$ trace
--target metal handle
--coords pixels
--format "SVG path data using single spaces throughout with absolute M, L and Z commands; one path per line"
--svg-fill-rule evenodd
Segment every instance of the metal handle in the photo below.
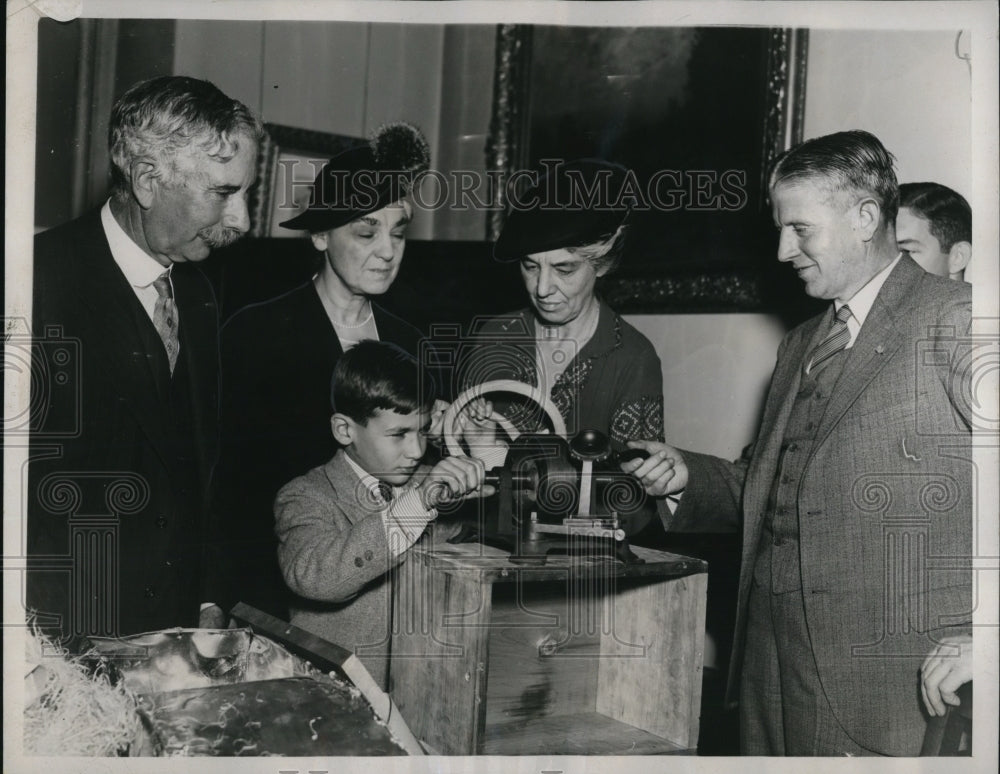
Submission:
M 565 437 L 567 433 L 561 414 L 549 398 L 543 395 L 539 389 L 515 380 L 492 380 L 471 387 L 461 393 L 446 411 L 443 420 L 443 434 L 446 446 L 451 455 L 458 456 L 464 453 L 455 437 L 459 412 L 470 402 L 492 392 L 509 392 L 529 398 L 545 412 L 553 426 L 553 432 L 557 435 Z M 494 418 L 513 442 L 520 434 L 511 422 L 499 414 L 495 414 Z

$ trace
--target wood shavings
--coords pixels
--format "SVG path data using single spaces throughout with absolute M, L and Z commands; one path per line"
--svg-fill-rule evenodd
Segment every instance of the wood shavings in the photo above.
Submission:
M 352 683 L 345 682 L 339 673 L 336 670 L 327 672 L 327 677 L 333 681 L 344 690 L 346 690 L 352 699 L 362 699 L 364 694 Z
M 93 673 L 76 658 L 71 658 L 67 651 L 39 632 L 28 631 L 26 659 L 45 672 L 38 698 L 24 709 L 24 748 L 26 753 L 34 755 L 83 756 L 112 756 L 126 754 L 133 745 L 139 746 L 143 737 L 143 727 L 136 709 L 136 696 L 122 686 L 113 686 L 106 671 L 100 666 Z

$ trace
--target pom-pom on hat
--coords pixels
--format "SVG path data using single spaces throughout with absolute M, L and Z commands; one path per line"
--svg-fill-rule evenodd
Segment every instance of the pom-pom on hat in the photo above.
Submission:
M 318 232 L 334 229 L 392 204 L 407 195 L 416 176 L 428 168 L 430 160 L 429 145 L 418 127 L 402 122 L 382 125 L 368 143 L 355 146 L 330 159 L 314 180 L 307 209 L 295 217 L 281 223 L 281 227 Z
M 594 244 L 612 236 L 625 221 L 630 209 L 624 187 L 629 172 L 625 167 L 600 159 L 582 159 L 551 166 L 540 178 L 538 184 L 516 197 L 493 250 L 494 258 L 501 261 L 518 260 L 527 255 L 559 249 Z

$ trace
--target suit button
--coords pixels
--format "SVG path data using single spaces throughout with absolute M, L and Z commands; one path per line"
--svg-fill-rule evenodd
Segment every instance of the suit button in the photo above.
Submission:
M 155 591 L 152 586 L 147 585 L 144 590 L 144 596 L 149 599 L 155 598 Z
M 811 431 L 815 428 L 815 424 L 812 422 L 808 422 L 806 425 L 806 430 Z
M 777 536 L 772 541 L 774 546 L 779 546 L 783 545 L 784 541 L 783 537 Z
M 161 516 L 156 519 L 156 526 L 161 529 L 166 528 L 167 524 L 167 520 L 165 516 Z
M 355 565 L 360 568 L 364 565 L 364 560 L 360 557 L 356 557 L 354 561 Z
M 794 452 L 798 450 L 798 444 L 795 442 L 790 442 L 787 447 L 787 451 L 792 452 Z
M 366 560 L 371 561 L 373 558 L 373 552 L 370 550 L 366 550 L 364 554 L 365 561 Z
M 791 476 L 787 474 L 783 474 L 780 480 L 782 484 L 789 484 L 792 480 Z

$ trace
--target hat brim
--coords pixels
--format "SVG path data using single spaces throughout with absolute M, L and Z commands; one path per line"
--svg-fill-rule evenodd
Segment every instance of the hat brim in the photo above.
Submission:
M 574 210 L 550 210 L 516 211 L 510 213 L 493 250 L 494 259 L 500 262 L 511 262 L 519 260 L 525 256 L 560 249 L 583 246 L 599 242 L 613 234 L 626 221 L 627 210 L 590 211 Z
M 402 199 L 399 189 L 389 183 L 384 183 L 360 195 L 352 197 L 349 205 L 330 207 L 331 206 L 310 207 L 295 217 L 279 223 L 281 227 L 292 230 L 304 230 L 312 233 L 331 230 L 347 224 L 359 218 L 380 210 Z

